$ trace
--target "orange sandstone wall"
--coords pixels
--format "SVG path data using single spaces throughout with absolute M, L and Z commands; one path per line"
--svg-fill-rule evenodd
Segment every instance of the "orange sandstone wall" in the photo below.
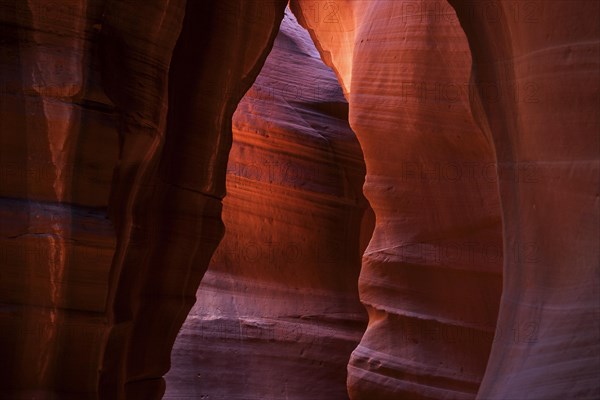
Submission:
M 350 123 L 363 148 L 367 172 L 364 191 L 376 215 L 375 232 L 364 255 L 359 284 L 360 297 L 369 312 L 369 325 L 348 366 L 348 390 L 352 399 L 474 398 L 484 373 L 493 337 L 502 284 L 501 275 L 502 251 L 501 218 L 492 139 L 473 118 L 469 102 L 471 59 L 467 40 L 452 9 L 447 6 L 443 18 L 434 19 L 410 1 L 344 1 L 332 3 L 299 0 L 292 3 L 292 8 L 304 26 L 308 28 L 322 55 L 338 73 L 350 105 Z M 432 1 L 416 3 L 429 7 L 437 5 Z
M 167 376 L 166 399 L 195 398 L 260 399 L 297 398 L 330 400 L 346 397 L 346 365 L 366 326 L 366 313 L 359 301 L 357 285 L 362 251 L 360 243 L 361 223 L 367 203 L 362 194 L 365 171 L 359 144 L 347 121 L 347 105 L 334 73 L 321 61 L 309 35 L 287 11 L 270 54 L 257 80 L 239 104 L 233 119 L 233 144 L 228 163 L 227 191 L 222 212 L 226 233 L 210 264 L 197 293 L 197 301 L 181 331 L 173 349 L 171 370 Z M 372 230 L 366 225 L 364 233 L 368 238 Z

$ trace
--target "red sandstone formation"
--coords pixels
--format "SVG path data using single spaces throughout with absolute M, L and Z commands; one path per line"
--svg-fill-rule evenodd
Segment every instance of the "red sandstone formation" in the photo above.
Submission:
M 367 168 L 365 192 L 379 220 L 364 260 L 360 284 L 362 301 L 371 309 L 369 327 L 349 366 L 349 389 L 352 398 L 460 398 L 475 394 L 477 374 L 486 373 L 478 397 L 482 399 L 559 398 L 592 398 L 600 396 L 599 384 L 594 380 L 599 375 L 598 264 L 599 257 L 598 178 L 598 3 L 585 1 L 481 2 L 452 0 L 473 54 L 472 90 L 467 90 L 478 129 L 471 129 L 459 112 L 443 112 L 464 103 L 454 101 L 455 86 L 465 88 L 468 52 L 452 8 L 442 1 L 402 1 L 378 3 L 365 1 L 335 2 L 336 24 L 314 19 L 315 2 L 298 0 L 292 3 L 317 42 L 324 59 L 336 69 L 349 97 L 351 124 L 363 146 Z M 485 367 L 485 347 L 445 346 L 438 339 L 430 346 L 423 337 L 402 341 L 406 326 L 396 322 L 395 315 L 424 321 L 447 322 L 468 328 L 475 321 L 481 328 L 493 315 L 493 297 L 481 298 L 468 290 L 495 284 L 480 273 L 493 271 L 491 262 L 479 264 L 473 280 L 460 280 L 456 294 L 448 289 L 448 275 L 430 261 L 441 251 L 413 252 L 410 246 L 436 240 L 445 249 L 444 240 L 458 241 L 460 250 L 467 242 L 486 243 L 485 227 L 498 215 L 492 202 L 472 203 L 487 198 L 492 188 L 485 184 L 488 168 L 476 168 L 475 176 L 484 178 L 483 185 L 428 185 L 432 179 L 406 186 L 408 194 L 425 193 L 414 217 L 392 202 L 403 185 L 402 161 L 384 152 L 393 140 L 402 141 L 402 152 L 443 178 L 444 156 L 457 163 L 463 160 L 487 166 L 491 147 L 496 157 L 503 223 L 503 293 L 491 357 Z M 459 216 L 453 201 L 460 197 L 464 209 Z M 442 260 L 443 267 L 453 263 L 451 250 Z M 463 261 L 449 270 L 455 273 L 466 267 Z M 441 160 L 441 172 L 431 166 Z M 453 312 L 451 304 L 459 304 L 463 306 Z M 403 286 L 413 277 L 413 286 Z M 411 87 L 423 82 L 423 89 Z
M 480 399 L 553 398 L 591 399 L 600 397 L 600 336 L 599 299 L 600 221 L 600 143 L 598 106 L 600 102 L 599 66 L 600 60 L 600 1 L 558 1 L 508 2 L 492 1 L 487 5 L 465 1 L 451 0 L 469 40 L 474 60 L 473 79 L 478 89 L 473 102 L 474 114 L 483 128 L 493 136 L 499 171 L 504 227 L 504 286 L 495 340 L 479 395 Z M 496 9 L 499 17 L 480 18 L 487 8 Z M 497 97 L 487 91 L 491 82 L 501 91 Z
M 434 21 L 419 12 L 407 13 L 406 2 L 339 2 L 339 20 L 315 19 L 311 8 L 315 3 L 298 1 L 294 5 L 325 57 L 337 70 L 350 102 L 350 123 L 362 145 L 367 169 L 364 191 L 376 215 L 377 225 L 365 254 L 359 283 L 361 299 L 369 313 L 369 325 L 348 366 L 348 385 L 350 396 L 357 399 L 474 398 L 484 372 L 493 336 L 501 288 L 501 223 L 491 141 L 477 125 L 471 114 L 467 92 L 471 63 L 467 41 L 450 7 L 444 19 Z
M 150 0 L 48 2 L 44 0 L 1 1 L 2 100 L 1 105 L 2 235 L 1 358 L 4 365 L 0 385 L 5 395 L 13 399 L 32 395 L 82 398 L 158 398 L 162 394 L 171 348 L 180 327 L 192 305 L 196 289 L 223 232 L 220 216 L 232 115 L 245 90 L 250 87 L 270 49 L 283 14 L 284 1 L 261 3 L 218 0 L 197 2 Z
M 373 238 L 361 230 L 367 246 L 358 281 L 356 257 L 365 248 L 357 238 L 361 211 L 359 154 L 341 115 L 339 90 L 300 32 L 288 25 L 280 36 L 272 65 L 241 104 L 235 121 L 236 141 L 229 166 L 231 196 L 225 200 L 225 239 L 198 294 L 199 300 L 180 337 L 169 382 L 169 393 L 201 393 L 210 388 L 211 397 L 250 398 L 344 398 L 342 365 L 357 337 L 360 308 L 351 290 L 356 283 L 370 322 L 348 365 L 348 395 L 354 399 L 591 399 L 600 397 L 599 198 L 599 2 L 592 0 L 393 0 L 291 0 L 291 8 L 309 32 L 324 62 L 334 70 L 349 104 L 349 121 L 363 149 L 367 175 L 364 190 L 377 216 Z M 0 353 L 2 398 L 149 399 L 161 397 L 172 347 L 212 255 L 224 233 L 221 210 L 231 137 L 231 118 L 245 91 L 252 86 L 271 48 L 284 13 L 284 0 L 61 0 L 0 0 Z M 288 260 L 291 250 L 256 265 L 236 257 L 249 240 L 273 243 L 283 235 L 307 251 L 324 244 L 332 263 L 324 266 L 313 259 Z M 260 97 L 261 80 L 268 86 L 276 83 L 331 88 L 315 102 L 293 93 L 281 93 L 270 101 Z M 244 165 L 288 161 L 299 176 L 318 164 L 324 173 L 303 182 L 280 169 L 269 182 Z M 209 374 L 229 369 L 222 381 Z M 180 351 L 196 346 L 201 350 L 190 355 Z M 274 340 L 266 343 L 262 334 L 272 331 Z
M 308 34 L 288 11 L 273 48 L 256 82 L 240 103 L 233 119 L 233 145 L 229 159 L 226 196 L 223 207 L 223 221 L 227 230 L 197 293 L 197 300 L 174 346 L 171 371 L 167 376 L 167 399 L 196 398 L 259 399 L 298 398 L 330 400 L 346 397 L 346 367 L 351 353 L 358 343 L 366 326 L 366 314 L 358 299 L 357 285 L 362 251 L 359 245 L 361 220 L 366 204 L 362 191 L 365 173 L 360 147 L 347 123 L 347 105 L 334 73 L 324 65 Z

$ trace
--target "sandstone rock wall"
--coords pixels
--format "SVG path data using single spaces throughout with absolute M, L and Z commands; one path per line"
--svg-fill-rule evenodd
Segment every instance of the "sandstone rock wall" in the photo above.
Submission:
M 220 213 L 225 184 L 226 159 L 231 141 L 231 117 L 240 98 L 251 85 L 267 55 L 283 14 L 284 1 L 262 3 L 231 1 L 60 1 L 0 1 L 2 69 L 1 136 L 2 256 L 1 339 L 3 370 L 1 385 L 6 394 L 15 398 L 33 395 L 81 398 L 157 398 L 165 388 L 161 376 L 168 370 L 171 345 L 194 300 L 194 294 L 211 255 L 223 233 Z M 213 85 L 225 90 L 209 93 Z
M 362 172 L 339 92 L 306 41 L 290 34 L 281 38 L 293 55 L 293 66 L 280 51 L 269 85 L 289 79 L 297 86 L 332 88 L 315 102 L 291 93 L 280 94 L 270 112 L 257 87 L 240 106 L 236 129 L 240 142 L 232 154 L 229 235 L 198 295 L 202 298 L 180 339 L 185 349 L 195 326 L 207 327 L 205 354 L 214 361 L 238 339 L 252 337 L 261 355 L 242 342 L 237 349 L 250 364 L 231 369 L 229 380 L 248 370 L 245 382 L 261 396 L 301 395 L 302 382 L 311 381 L 304 394 L 337 396 L 342 391 L 340 367 L 361 330 L 360 307 L 351 293 L 358 270 L 355 250 L 364 254 L 357 291 L 370 316 L 368 326 L 348 365 L 348 392 L 353 399 L 439 398 L 599 398 L 600 321 L 598 314 L 600 241 L 599 180 L 599 3 L 594 0 L 437 0 L 291 0 L 291 8 L 309 32 L 322 58 L 335 72 L 349 105 L 349 121 L 363 149 L 367 175 L 363 192 L 373 207 L 377 225 L 370 239 L 372 216 L 360 219 L 364 203 L 356 189 Z M 186 0 L 0 0 L 0 385 L 6 398 L 149 399 L 161 397 L 172 344 L 194 301 L 195 291 L 224 232 L 221 214 L 234 110 L 265 62 L 284 13 L 285 1 Z M 297 263 L 310 268 L 294 270 L 293 246 L 287 246 L 273 262 L 238 265 L 239 254 L 249 255 L 248 239 L 266 244 L 283 235 L 295 236 L 294 245 L 320 254 L 300 253 Z M 260 180 L 245 166 L 256 158 L 260 163 L 289 162 L 300 177 L 318 163 L 318 176 L 308 182 L 290 178 L 290 168 L 261 167 Z M 324 75 L 312 82 L 294 70 L 309 66 L 307 53 Z M 303 372 L 286 386 L 270 386 L 298 368 Z M 269 361 L 281 368 L 257 386 Z M 253 113 L 268 124 L 251 132 Z M 336 358 L 329 365 L 318 365 L 331 349 Z M 280 335 L 271 343 L 262 339 L 267 332 Z M 279 250 L 268 244 L 255 255 Z M 211 320 L 208 304 L 220 312 Z M 202 359 L 181 359 L 191 367 Z M 218 367 L 225 371 L 235 354 Z
M 364 255 L 359 285 L 361 299 L 369 312 L 369 325 L 348 366 L 348 386 L 351 397 L 356 399 L 441 398 L 474 398 L 484 371 L 492 342 L 501 288 L 502 245 L 500 212 L 491 139 L 476 125 L 469 106 L 469 79 L 471 64 L 468 42 L 450 7 L 443 19 L 433 20 L 422 10 L 406 8 L 415 3 L 401 1 L 379 2 L 363 1 L 337 2 L 336 20 L 316 19 L 312 7 L 320 3 L 296 1 L 293 8 L 334 66 L 340 60 L 338 74 L 345 87 L 350 106 L 350 123 L 362 144 L 367 170 L 364 191 L 374 210 L 377 222 L 372 239 Z M 435 2 L 418 2 L 425 6 L 434 6 Z
M 309 35 L 297 22 L 291 12 L 287 12 L 271 53 L 254 85 L 239 104 L 233 119 L 233 144 L 229 158 L 226 196 L 222 207 L 226 233 L 210 264 L 197 293 L 197 300 L 174 346 L 171 370 L 167 376 L 166 399 L 194 398 L 261 399 L 298 398 L 330 400 L 346 398 L 346 367 L 351 353 L 358 343 L 366 326 L 366 314 L 358 299 L 357 282 L 361 264 L 360 225 L 367 204 L 362 194 L 365 171 L 360 147 L 347 122 L 347 105 L 334 73 L 321 61 Z M 364 235 L 369 237 L 372 229 L 366 226 Z
M 378 218 L 374 236 L 366 253 L 360 280 L 361 300 L 372 308 L 369 327 L 349 367 L 349 389 L 353 398 L 472 397 L 477 391 L 476 382 L 486 371 L 478 398 L 595 398 L 600 388 L 593 378 L 599 373 L 598 286 L 599 219 L 598 200 L 598 114 L 592 110 L 598 106 L 598 3 L 590 1 L 449 1 L 412 1 L 379 2 L 353 1 L 330 3 L 299 0 L 292 3 L 303 24 L 309 28 L 325 60 L 336 69 L 350 102 L 350 121 L 364 149 L 367 168 L 365 192 Z M 491 241 L 499 244 L 497 216 L 502 215 L 503 277 L 502 300 L 490 359 L 485 366 L 485 346 L 474 351 L 462 346 L 442 346 L 432 356 L 423 336 L 405 344 L 398 334 L 409 331 L 407 325 L 391 324 L 392 316 L 408 314 L 422 289 L 435 285 L 435 273 L 420 277 L 407 296 L 385 296 L 405 280 L 388 273 L 378 286 L 373 283 L 384 268 L 399 259 L 395 274 L 416 263 L 408 261 L 424 254 L 406 246 L 441 228 L 436 237 L 460 238 L 458 227 L 471 220 L 496 218 Z M 437 209 L 446 222 L 453 203 L 429 207 L 421 219 L 407 227 L 396 221 L 410 218 L 406 213 L 386 222 L 399 207 L 386 206 L 398 191 L 401 161 L 384 163 L 392 132 L 402 129 L 428 139 L 426 148 L 402 146 L 408 157 L 437 157 L 452 148 L 434 145 L 432 125 L 439 131 L 478 132 L 474 137 L 483 138 L 486 146 L 477 148 L 475 140 L 455 144 L 459 155 L 450 159 L 460 161 L 470 146 L 479 166 L 495 159 L 501 208 L 489 201 L 468 211 L 446 226 L 432 221 Z M 460 316 L 493 316 L 500 285 L 487 280 L 472 281 L 472 288 L 495 287 L 481 299 L 470 297 L 464 304 L 489 305 L 481 314 L 462 306 Z M 454 98 L 456 82 L 471 103 L 465 110 L 470 128 L 458 123 L 435 107 Z M 455 183 L 447 192 L 467 199 L 490 198 L 491 186 L 481 192 Z M 452 358 L 452 353 L 478 361 L 463 375 L 465 360 Z M 481 223 L 468 230 L 476 238 L 486 238 Z M 495 176 L 487 166 L 475 174 L 490 180 Z M 395 178 L 386 193 L 379 175 Z M 467 75 L 469 49 L 473 57 L 472 76 Z M 410 109 L 405 100 L 413 98 L 423 100 Z M 436 366 L 436 354 L 452 363 Z M 458 296 L 449 295 L 444 304 L 457 304 Z M 441 286 L 433 292 L 446 297 L 447 286 Z M 423 170 L 428 174 L 443 174 L 443 168 Z M 463 281 L 461 294 L 469 293 L 469 281 Z M 409 317 L 424 318 L 421 307 Z M 446 307 L 437 305 L 430 310 L 437 315 Z M 479 265 L 487 269 L 496 263 L 484 262 Z M 328 14 L 319 20 L 316 9 Z M 419 272 L 430 266 L 426 264 L 413 269 Z M 425 258 L 432 258 L 436 251 L 428 251 Z M 419 91 L 414 82 L 424 82 Z
M 479 395 L 480 399 L 532 398 L 597 398 L 600 394 L 600 329 L 599 308 L 600 213 L 599 209 L 600 165 L 599 105 L 600 101 L 600 27 L 598 23 L 600 3 L 593 1 L 572 1 L 490 2 L 486 5 L 471 2 L 451 0 L 469 40 L 474 60 L 473 79 L 478 89 L 473 108 L 477 119 L 493 135 L 499 168 L 504 227 L 503 232 L 505 260 L 504 267 L 504 286 L 495 341 Z M 500 89 L 499 96 L 489 91 L 491 85 Z

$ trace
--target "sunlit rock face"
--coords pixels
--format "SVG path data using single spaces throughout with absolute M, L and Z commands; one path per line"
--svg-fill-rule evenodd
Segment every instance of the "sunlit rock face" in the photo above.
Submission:
M 450 0 L 450 4 L 440 1 L 341 1 L 333 3 L 296 0 L 291 6 L 315 39 L 324 59 L 336 70 L 350 101 L 350 122 L 363 147 L 367 169 L 365 192 L 377 216 L 377 226 L 364 258 L 359 288 L 370 315 L 370 324 L 349 365 L 348 387 L 352 398 L 466 398 L 497 399 L 595 398 L 599 396 L 600 350 L 598 308 L 599 212 L 598 95 L 599 2 L 587 1 L 489 1 Z M 445 171 L 457 173 L 444 177 L 444 164 L 475 162 L 475 179 L 460 180 L 455 165 Z M 502 243 L 503 261 L 502 299 L 495 331 L 493 327 L 500 289 L 498 261 L 491 250 Z M 471 265 L 458 255 L 473 242 L 484 258 Z M 491 336 L 472 346 L 470 328 L 495 334 L 491 354 L 486 366 Z M 457 340 L 450 344 L 442 333 L 446 327 L 457 327 Z M 501 202 L 499 209 L 493 185 L 497 185 Z M 496 162 L 497 178 L 487 163 Z M 499 217 L 503 220 L 501 240 Z
M 501 289 L 502 244 L 500 211 L 491 139 L 477 126 L 469 106 L 469 81 L 471 62 L 467 40 L 451 8 L 447 6 L 444 18 L 434 19 L 421 9 L 407 8 L 415 3 L 401 1 L 379 2 L 366 1 L 336 2 L 335 19 L 330 8 L 314 11 L 314 2 L 296 1 L 293 7 L 311 32 L 322 52 L 337 70 L 350 103 L 350 122 L 364 150 L 367 173 L 364 191 L 374 210 L 377 222 L 373 236 L 364 255 L 359 285 L 361 299 L 369 313 L 369 325 L 348 366 L 348 389 L 353 399 L 474 398 L 484 372 L 493 337 Z
M 165 398 L 296 399 L 326 400 L 346 398 L 346 365 L 366 326 L 367 314 L 358 299 L 357 285 L 361 259 L 361 225 L 367 203 L 362 193 L 365 171 L 359 144 L 347 121 L 347 104 L 334 73 L 324 65 L 310 37 L 291 13 L 287 12 L 273 48 L 256 82 L 240 103 L 233 119 L 233 146 L 230 154 L 223 214 L 226 233 L 197 292 L 197 301 L 175 343 Z M 365 237 L 370 237 L 372 225 L 367 215 L 363 230 Z
M 217 1 L 187 2 L 180 0 L 70 1 L 50 2 L 43 0 L 13 1 L 0 1 L 0 248 L 2 259 L 0 287 L 0 345 L 2 398 L 107 398 L 150 399 L 160 397 L 165 387 L 161 377 L 168 370 L 171 345 L 192 304 L 197 286 L 223 233 L 220 214 L 231 135 L 231 117 L 240 98 L 256 77 L 273 41 L 283 15 L 284 1 L 261 2 Z M 210 103 L 201 94 L 214 85 L 225 90 L 213 93 Z

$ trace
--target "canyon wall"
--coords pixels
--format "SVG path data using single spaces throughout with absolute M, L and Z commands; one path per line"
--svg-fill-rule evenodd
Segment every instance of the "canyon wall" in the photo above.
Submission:
M 291 8 L 338 79 L 322 65 L 304 33 L 287 21 L 271 64 L 243 102 L 273 45 L 287 3 L 282 0 L 60 0 L 0 0 L 0 384 L 4 398 L 153 399 L 163 395 L 172 347 L 197 294 L 199 299 L 177 342 L 168 395 L 248 397 L 250 391 L 260 398 L 344 398 L 344 365 L 358 339 L 347 368 L 348 395 L 353 399 L 530 399 L 600 397 L 599 245 L 600 239 L 599 2 L 592 0 L 336 0 L 291 0 Z M 362 146 L 366 171 L 364 193 L 374 210 L 372 216 L 359 190 L 364 173 L 359 149 L 346 120 Z M 227 171 L 230 177 L 224 225 L 220 217 Z M 240 102 L 233 126 L 237 140 L 228 166 L 233 114 Z M 367 328 L 355 292 L 368 312 Z M 200 290 L 195 293 L 210 261 L 212 265 Z M 225 233 L 224 246 L 210 259 Z
M 331 400 L 346 398 L 346 367 L 351 353 L 358 343 L 366 326 L 366 314 L 358 299 L 357 285 L 362 253 L 360 242 L 362 218 L 367 204 L 362 193 L 365 171 L 360 147 L 347 122 L 347 104 L 334 73 L 324 65 L 308 34 L 287 11 L 273 48 L 257 80 L 239 104 L 233 119 L 233 144 L 228 163 L 227 193 L 222 207 L 226 233 L 210 264 L 197 293 L 197 300 L 174 346 L 165 399 L 197 398 L 258 399 L 296 398 Z M 368 238 L 371 232 L 367 220 L 364 235 Z
M 235 107 L 258 73 L 274 39 L 283 15 L 284 1 L 259 2 L 219 1 L 64 1 L 0 1 L 2 80 L 0 111 L 1 153 L 2 270 L 0 350 L 3 365 L 0 384 L 9 398 L 159 398 L 164 390 L 163 374 L 169 369 L 169 353 L 178 331 L 194 301 L 195 290 L 223 233 L 220 213 L 225 187 L 226 160 L 231 142 L 231 118 Z
M 504 287 L 495 341 L 479 395 L 481 399 L 529 398 L 534 399 L 561 398 L 591 399 L 600 397 L 600 313 L 599 309 L 600 211 L 600 117 L 597 110 L 600 103 L 600 27 L 598 23 L 600 3 L 596 1 L 544 1 L 514 2 L 492 1 L 484 3 L 451 0 L 469 40 L 474 60 L 473 79 L 478 88 L 473 103 L 474 114 L 494 140 L 499 168 L 504 227 Z
M 360 297 L 369 313 L 369 325 L 348 366 L 348 389 L 352 399 L 474 398 L 484 372 L 493 336 L 501 288 L 502 241 L 500 213 L 492 143 L 489 136 L 480 129 L 471 114 L 468 94 L 471 63 L 468 42 L 450 8 L 444 19 L 433 20 L 419 10 L 408 11 L 404 1 L 376 2 L 367 1 L 337 2 L 337 10 L 322 9 L 319 16 L 312 7 L 319 3 L 297 1 L 293 8 L 311 32 L 321 51 L 337 69 L 350 103 L 350 124 L 356 133 L 364 151 L 367 173 L 364 191 L 375 212 L 377 222 L 373 236 L 365 253 L 359 283 Z
M 598 2 L 588 1 L 451 1 L 453 8 L 443 1 L 356 1 L 320 2 L 296 0 L 291 6 L 317 43 L 323 57 L 337 72 L 350 102 L 350 122 L 363 147 L 367 169 L 365 192 L 377 215 L 376 231 L 364 257 L 360 283 L 361 298 L 371 312 L 369 326 L 349 365 L 349 390 L 352 398 L 469 398 L 477 392 L 477 380 L 486 371 L 478 398 L 595 398 L 600 390 L 594 379 L 599 374 L 598 265 L 599 222 L 598 201 L 598 58 Z M 491 355 L 486 368 L 488 337 L 480 348 L 444 342 L 444 325 L 464 327 L 459 342 L 471 337 L 465 329 L 493 327 L 500 285 L 496 262 L 477 262 L 471 276 L 455 273 L 467 268 L 463 260 L 457 269 L 452 254 L 475 244 L 484 256 L 503 253 L 503 292 Z M 456 162 L 474 162 L 474 176 L 484 178 L 482 183 L 461 185 Z M 406 204 L 422 186 L 426 195 L 413 218 Z M 423 328 L 411 339 L 411 329 L 399 319 L 416 319 Z M 493 182 L 498 186 L 502 208 L 492 201 Z M 406 177 L 424 177 L 426 183 L 406 184 Z M 444 270 L 430 261 L 441 252 Z M 473 55 L 473 73 L 469 79 L 469 48 Z M 488 253 L 502 241 L 503 251 Z M 444 108 L 465 108 L 447 115 Z M 441 241 L 441 251 L 427 243 Z M 462 277 L 456 286 L 448 276 Z M 498 178 L 489 163 L 495 159 Z M 411 161 L 410 168 L 402 168 L 403 160 Z M 502 215 L 502 240 L 498 234 Z M 459 245 L 445 245 L 445 238 Z M 432 176 L 441 182 L 432 186 Z M 452 305 L 462 305 L 452 313 Z

